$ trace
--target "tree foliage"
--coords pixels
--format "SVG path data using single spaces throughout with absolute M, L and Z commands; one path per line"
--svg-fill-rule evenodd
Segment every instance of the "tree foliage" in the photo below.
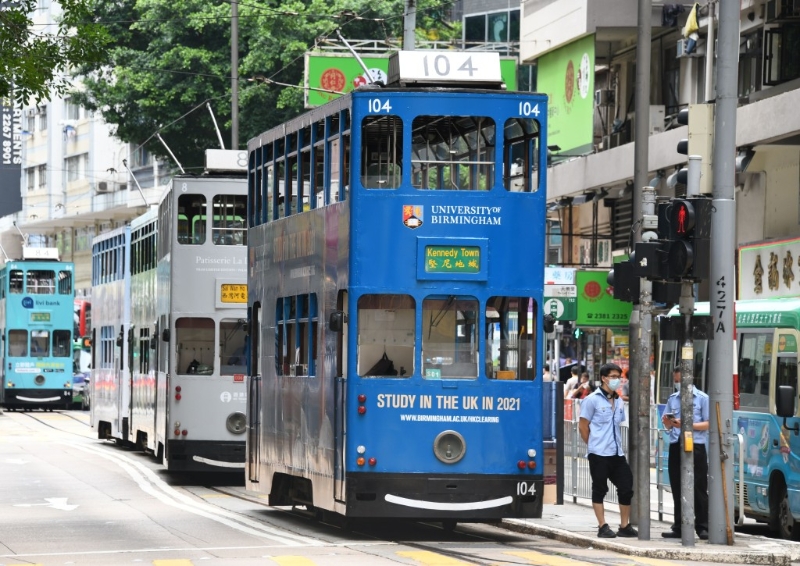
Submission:
M 139 144 L 144 143 L 148 150 L 171 161 L 165 149 L 153 136 L 158 131 L 186 170 L 201 168 L 205 149 L 219 146 L 210 113 L 204 105 L 209 102 L 222 129 L 225 146 L 230 148 L 231 114 L 231 65 L 230 61 L 231 5 L 229 0 L 94 0 L 95 21 L 105 23 L 113 40 L 108 49 L 108 63 L 85 66 L 82 70 L 86 89 L 79 97 L 85 106 L 102 112 L 106 121 L 116 126 L 116 135 L 124 141 Z M 290 85 L 303 85 L 304 53 L 313 47 L 317 38 L 330 35 L 339 27 L 346 38 L 384 38 L 402 35 L 403 0 L 284 0 L 279 3 L 254 0 L 238 3 L 239 23 L 239 145 L 243 148 L 247 140 L 302 111 L 303 95 L 302 89 L 281 87 L 262 78 Z M 447 26 L 436 23 L 419 7 L 419 28 L 441 27 L 446 34 Z M 436 7 L 443 0 L 426 0 Z
M 37 6 L 36 0 L 13 0 L 0 2 L 0 98 L 12 97 L 20 104 L 50 98 L 53 93 L 62 95 L 69 87 L 69 69 L 75 66 L 96 63 L 104 59 L 108 38 L 104 26 L 92 22 L 89 0 L 59 0 L 62 13 L 55 26 L 36 25 L 32 18 Z

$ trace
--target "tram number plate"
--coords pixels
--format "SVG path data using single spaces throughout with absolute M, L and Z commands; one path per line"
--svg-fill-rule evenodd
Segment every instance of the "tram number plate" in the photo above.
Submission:
M 224 303 L 247 303 L 248 299 L 247 290 L 247 284 L 222 284 L 220 288 L 220 300 Z
M 528 495 L 532 496 L 536 494 L 536 484 L 533 482 L 518 482 L 516 492 L 518 496 L 523 496 Z

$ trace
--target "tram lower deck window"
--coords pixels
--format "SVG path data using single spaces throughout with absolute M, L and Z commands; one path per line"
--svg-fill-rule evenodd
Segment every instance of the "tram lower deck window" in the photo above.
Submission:
M 536 376 L 534 368 L 542 366 L 538 360 L 533 359 L 535 339 L 535 322 L 540 316 L 535 302 L 532 298 L 520 297 L 494 296 L 487 301 L 485 313 L 485 324 L 486 376 L 492 379 L 507 380 L 532 380 Z M 528 361 L 529 357 L 532 362 L 529 368 Z
M 475 379 L 478 375 L 479 343 L 478 338 L 478 324 L 479 302 L 474 298 L 458 298 L 450 296 L 425 298 L 422 308 L 423 333 L 422 338 L 422 371 L 424 379 Z
M 382 294 L 362 295 L 358 300 L 358 353 L 357 372 L 360 377 L 410 377 L 414 372 L 415 318 L 415 299 L 408 295 Z

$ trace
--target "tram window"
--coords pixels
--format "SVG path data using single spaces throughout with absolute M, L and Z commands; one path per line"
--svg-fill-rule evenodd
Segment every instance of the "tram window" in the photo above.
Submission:
M 215 345 L 215 323 L 213 319 L 205 318 L 183 317 L 176 320 L 177 372 L 183 375 L 212 375 L 214 371 Z
M 197 245 L 205 243 L 206 235 L 206 201 L 205 196 L 194 194 L 184 194 L 179 196 L 178 203 L 178 221 L 177 225 L 178 233 L 178 244 Z
M 324 168 L 325 164 L 324 157 L 324 143 L 320 142 L 312 148 L 311 159 L 311 167 L 312 177 L 310 187 L 315 204 L 315 208 L 320 208 L 325 205 L 324 198 Z
M 504 380 L 533 380 L 536 374 L 535 369 L 539 364 L 533 364 L 529 369 L 527 361 L 534 351 L 535 336 L 533 322 L 540 316 L 535 302 L 532 298 L 496 296 L 487 301 L 485 315 L 486 350 L 485 355 L 486 375 L 490 378 Z
M 286 179 L 285 175 L 286 167 L 285 161 L 282 160 L 276 163 L 275 168 L 277 183 L 276 203 L 277 211 L 276 219 L 284 218 L 285 214 L 286 184 Z
M 276 375 L 305 376 L 314 376 L 314 361 L 317 356 L 317 346 L 316 335 L 318 318 L 316 294 L 305 294 L 301 295 L 279 298 L 276 303 L 275 352 Z
M 740 339 L 738 364 L 739 378 L 740 408 L 744 410 L 767 411 L 769 407 L 769 385 L 771 369 L 771 363 L 773 344 L 773 332 L 743 332 Z
M 534 192 L 538 190 L 539 184 L 538 142 L 539 138 L 539 124 L 535 119 L 513 118 L 506 121 L 504 129 L 503 166 L 504 189 L 514 192 Z
M 149 372 L 150 366 L 150 328 L 141 328 L 139 331 L 138 347 L 139 369 L 139 373 L 146 376 Z
M 414 372 L 415 316 L 416 304 L 414 298 L 408 295 L 378 294 L 362 295 L 358 300 L 358 333 L 357 372 L 359 376 L 370 377 L 410 377 Z
M 490 190 L 494 184 L 495 148 L 496 128 L 493 119 L 481 117 L 421 116 L 414 119 L 412 126 L 412 185 L 418 189 L 441 190 Z
M 66 330 L 55 330 L 53 333 L 53 357 L 70 357 L 72 348 L 70 331 Z
M 214 215 L 212 221 L 212 240 L 215 245 L 246 245 L 246 230 L 245 221 L 247 206 L 247 195 L 215 195 L 212 204 Z
M 59 294 L 67 294 L 71 295 L 73 292 L 73 275 L 71 271 L 59 271 L 58 282 L 58 290 Z
M 227 375 L 242 374 L 246 373 L 247 362 L 247 358 L 249 351 L 245 329 L 244 321 L 239 319 L 223 319 L 220 323 L 220 375 Z
M 477 379 L 479 353 L 478 324 L 479 302 L 473 298 L 458 298 L 450 296 L 427 298 L 422 303 L 422 371 L 424 379 Z
M 111 326 L 102 326 L 100 329 L 100 360 L 99 364 L 101 369 L 114 369 L 114 361 L 115 341 L 114 328 Z
M 31 270 L 27 272 L 26 291 L 29 294 L 55 294 L 56 287 L 55 280 L 55 272 L 51 270 Z
M 24 287 L 24 280 L 23 271 L 15 269 L 10 271 L 9 280 L 9 293 L 23 293 Z
M 362 185 L 366 188 L 375 189 L 393 189 L 400 187 L 402 168 L 403 126 L 402 119 L 396 116 L 368 116 L 362 121 L 361 174 Z
M 9 357 L 27 357 L 28 353 L 28 332 L 25 330 L 9 330 L 8 334 L 9 348 Z
M 31 357 L 50 357 L 50 332 L 46 330 L 31 330 Z

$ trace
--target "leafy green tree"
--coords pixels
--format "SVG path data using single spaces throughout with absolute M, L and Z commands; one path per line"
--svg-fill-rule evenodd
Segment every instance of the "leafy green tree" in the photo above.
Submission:
M 83 66 L 85 90 L 77 95 L 84 106 L 102 112 L 105 120 L 115 126 L 117 136 L 124 141 L 138 144 L 145 142 L 147 149 L 171 162 L 169 155 L 154 135 L 158 131 L 187 171 L 202 169 L 204 149 L 218 147 L 218 141 L 206 102 L 211 105 L 221 128 L 226 147 L 230 147 L 231 111 L 230 46 L 231 0 L 213 3 L 203 0 L 94 0 L 95 21 L 106 25 L 113 40 L 108 49 L 109 63 Z M 314 47 L 316 38 L 330 35 L 339 27 L 346 38 L 386 38 L 402 36 L 403 0 L 285 0 L 279 3 L 247 0 L 239 3 L 239 145 L 244 148 L 247 140 L 299 113 L 303 108 L 303 84 L 304 53 Z M 426 21 L 424 8 L 420 7 L 418 19 L 424 35 L 430 27 L 441 26 L 444 35 L 455 33 L 431 19 Z M 429 4 L 438 6 L 442 0 L 426 0 Z M 297 86 L 284 87 L 274 82 Z
M 20 104 L 50 98 L 53 93 L 62 94 L 69 88 L 68 70 L 76 65 L 92 64 L 102 61 L 105 55 L 104 47 L 108 39 L 105 28 L 92 22 L 89 0 L 59 0 L 62 14 L 54 27 L 35 25 L 32 17 L 37 5 L 36 0 L 0 1 L 0 99 L 12 97 Z

